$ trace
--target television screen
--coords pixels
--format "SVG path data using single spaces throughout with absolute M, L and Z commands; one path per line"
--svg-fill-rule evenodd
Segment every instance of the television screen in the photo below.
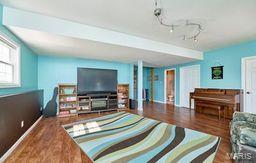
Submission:
M 96 69 L 89 68 L 78 68 L 77 70 L 78 94 L 80 95 L 94 93 L 101 93 L 116 92 L 117 90 L 117 70 Z

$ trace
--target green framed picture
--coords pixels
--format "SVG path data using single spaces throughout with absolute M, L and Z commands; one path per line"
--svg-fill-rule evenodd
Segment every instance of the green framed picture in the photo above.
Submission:
M 214 80 L 223 79 L 223 67 L 225 66 L 215 66 L 217 67 L 212 67 L 212 79 Z

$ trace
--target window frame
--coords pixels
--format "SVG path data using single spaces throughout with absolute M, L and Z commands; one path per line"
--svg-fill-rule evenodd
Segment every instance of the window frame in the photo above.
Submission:
M 16 88 L 21 87 L 21 63 L 20 55 L 21 57 L 20 50 L 20 45 L 15 42 L 7 36 L 1 32 L 0 33 L 0 41 L 9 46 L 11 51 L 10 53 L 13 60 L 15 60 L 11 64 L 7 62 L 1 61 L 0 62 L 4 64 L 11 65 L 12 67 L 12 77 L 13 81 L 11 82 L 7 82 L 5 83 L 0 81 L 0 88 Z

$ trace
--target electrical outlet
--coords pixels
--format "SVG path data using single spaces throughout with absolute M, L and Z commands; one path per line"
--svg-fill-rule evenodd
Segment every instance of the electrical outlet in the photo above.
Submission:
M 21 128 L 25 127 L 24 126 L 24 121 L 21 121 Z

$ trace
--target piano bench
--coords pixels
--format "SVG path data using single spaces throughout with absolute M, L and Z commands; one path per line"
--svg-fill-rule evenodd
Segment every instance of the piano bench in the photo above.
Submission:
M 225 109 L 221 106 L 219 105 L 210 104 L 202 103 L 196 103 L 196 108 L 200 107 L 200 110 L 199 112 L 202 113 L 202 109 L 201 108 L 205 108 L 203 107 L 208 108 L 217 109 L 218 111 L 218 115 L 220 121 L 221 115 L 221 111 L 223 111 L 224 115 L 224 120 L 226 117 Z

